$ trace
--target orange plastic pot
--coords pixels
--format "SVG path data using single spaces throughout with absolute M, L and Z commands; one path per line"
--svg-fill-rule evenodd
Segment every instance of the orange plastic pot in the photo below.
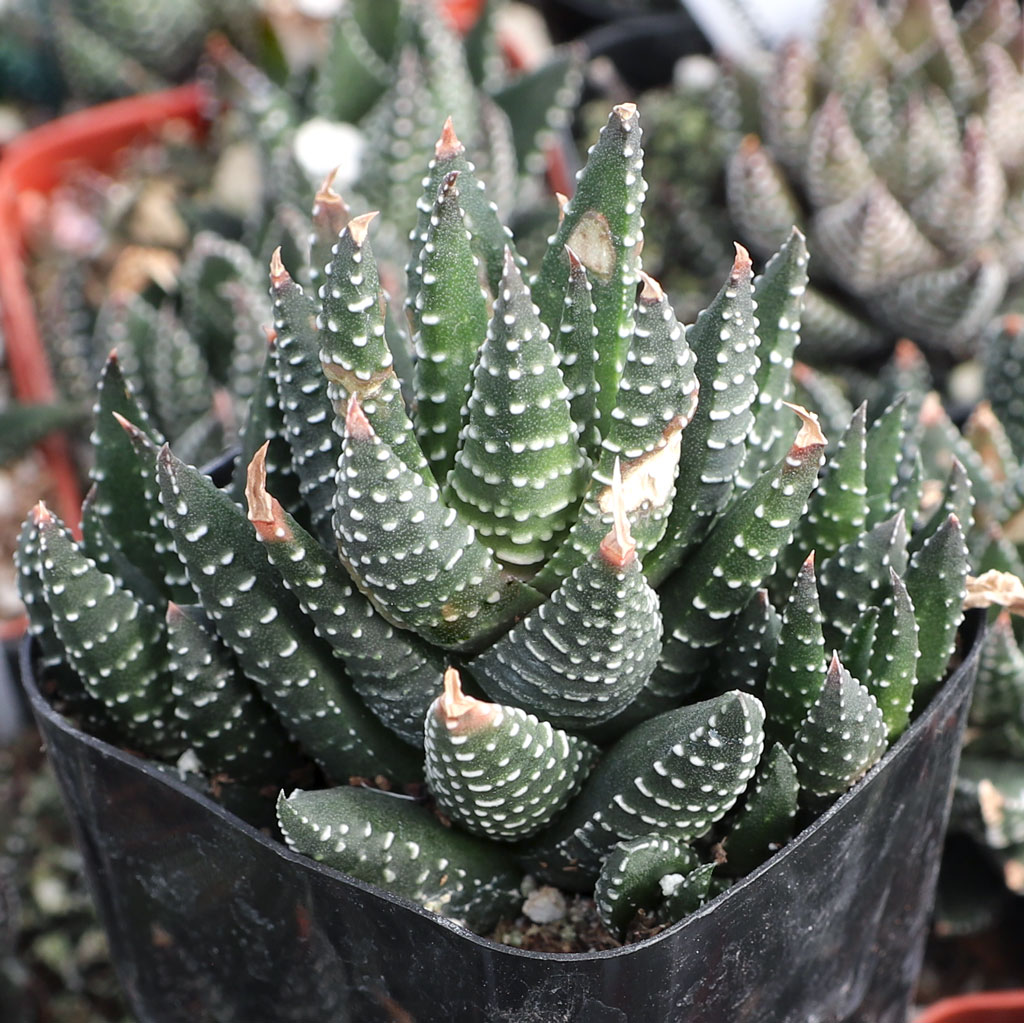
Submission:
M 1024 1023 L 1024 990 L 1011 990 L 968 994 L 938 1001 L 929 1007 L 915 1019 L 914 1023 Z
M 83 110 L 48 123 L 17 138 L 7 146 L 0 161 L 0 303 L 8 366 L 16 399 L 29 403 L 52 401 L 56 395 L 50 364 L 39 332 L 33 300 L 28 288 L 24 259 L 27 227 L 26 198 L 33 194 L 49 194 L 75 165 L 101 169 L 111 167 L 121 149 L 155 133 L 166 121 L 179 118 L 200 126 L 204 104 L 203 90 L 195 83 L 179 88 L 125 99 Z M 56 488 L 56 506 L 62 518 L 76 529 L 80 514 L 81 492 L 66 437 L 56 434 L 40 443 L 43 458 Z M 9 638 L 24 629 L 23 621 L 4 624 L 0 638 Z

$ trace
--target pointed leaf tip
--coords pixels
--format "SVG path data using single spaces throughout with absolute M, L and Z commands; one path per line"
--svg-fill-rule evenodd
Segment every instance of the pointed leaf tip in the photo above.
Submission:
M 613 111 L 619 117 L 621 121 L 625 122 L 636 115 L 637 111 L 637 104 L 630 102 L 626 102 L 614 106 Z
M 563 193 L 555 191 L 555 195 L 556 201 L 558 205 L 559 225 L 563 222 L 565 217 L 567 208 L 569 203 L 569 197 Z M 567 250 L 570 247 L 566 246 Z
M 458 138 L 455 131 L 451 116 L 449 116 L 444 123 L 440 137 L 435 145 L 435 156 L 439 159 L 450 159 L 464 152 L 464 147 Z
M 270 275 L 272 284 L 276 285 L 291 277 L 290 276 L 283 263 L 281 256 L 281 247 L 279 246 L 273 251 L 270 262 Z
M 449 666 L 444 673 L 444 691 L 436 703 L 438 716 L 442 718 L 450 731 L 466 732 L 479 727 L 487 722 L 492 717 L 495 705 L 486 703 L 464 693 L 461 686 L 461 680 L 458 670 Z
M 333 183 L 340 168 L 336 165 L 325 177 L 315 197 L 315 201 L 321 201 L 325 199 L 341 198 L 333 189 Z
M 365 243 L 368 232 L 369 225 L 374 218 L 378 216 L 379 211 L 372 211 L 351 219 L 345 229 L 349 234 L 356 246 L 360 247 Z
M 793 442 L 793 448 L 804 449 L 817 446 L 822 446 L 826 445 L 826 439 L 820 428 L 819 420 L 817 415 L 794 403 L 784 401 L 781 403 L 790 409 L 801 419 L 801 428 Z
M 245 494 L 248 506 L 248 519 L 253 522 L 263 522 L 272 521 L 273 513 L 270 496 L 266 489 L 266 458 L 269 445 L 268 440 L 255 452 L 247 468 Z
M 38 526 L 53 521 L 53 515 L 46 506 L 44 501 L 40 500 L 32 509 L 31 514 L 34 525 Z
M 640 297 L 644 302 L 654 303 L 662 301 L 665 297 L 665 293 L 658 281 L 641 270 L 640 275 L 643 285 L 641 292 Z
M 919 412 L 919 423 L 925 427 L 935 426 L 942 422 L 945 416 L 944 406 L 937 392 L 931 391 L 924 396 Z
M 143 436 L 143 432 L 138 426 L 116 411 L 112 411 L 112 415 L 118 423 L 133 440 Z
M 361 439 L 366 439 L 373 436 L 373 430 L 371 425 L 362 410 L 357 396 L 353 394 L 349 399 L 345 422 L 345 428 L 346 436 Z
M 603 539 L 599 548 L 601 556 L 610 564 L 617 568 L 623 568 L 634 560 L 636 555 L 636 544 L 631 535 L 626 508 L 624 491 L 619 458 L 615 458 L 611 484 L 613 528 Z
M 914 342 L 906 338 L 897 341 L 894 351 L 894 361 L 901 368 L 909 368 L 921 363 L 925 360 L 920 348 Z
M 752 262 L 749 254 L 746 248 L 738 242 L 734 242 L 736 253 L 734 263 L 730 275 L 730 279 L 733 283 L 742 277 L 750 274 L 752 269 Z

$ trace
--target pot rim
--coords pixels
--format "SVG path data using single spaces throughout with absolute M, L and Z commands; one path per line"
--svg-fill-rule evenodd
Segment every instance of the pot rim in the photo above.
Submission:
M 0 308 L 6 340 L 7 363 L 16 396 L 28 402 L 50 402 L 57 396 L 49 359 L 40 338 L 35 305 L 27 285 L 25 261 L 25 227 L 19 209 L 19 196 L 27 191 L 48 193 L 63 180 L 65 166 L 72 161 L 97 167 L 125 147 L 154 132 L 169 119 L 179 117 L 201 124 L 206 103 L 205 91 L 197 82 L 180 87 L 99 104 L 59 117 L 19 136 L 6 147 L 0 160 L 0 235 L 6 242 L 0 249 Z M 59 512 L 72 529 L 77 531 L 81 492 L 66 436 L 56 432 L 38 444 L 57 489 Z
M 340 871 L 294 852 L 282 843 L 274 840 L 172 774 L 154 767 L 147 759 L 120 749 L 81 730 L 52 707 L 36 687 L 32 637 L 28 636 L 22 641 L 19 654 L 21 676 L 34 714 L 75 737 L 105 756 L 114 758 L 195 801 L 257 842 L 290 862 L 383 899 L 426 919 L 458 936 L 494 951 L 535 960 L 572 962 L 609 959 L 637 953 L 654 946 L 711 912 L 723 901 L 758 881 L 786 852 L 810 840 L 855 797 L 858 791 L 889 764 L 903 757 L 918 733 L 927 727 L 927 719 L 951 712 L 956 699 L 952 681 L 966 671 L 972 671 L 980 655 L 985 628 L 984 610 L 969 612 L 961 626 L 966 655 L 931 700 L 925 713 L 915 721 L 868 772 L 827 810 L 760 866 L 682 920 L 651 937 L 614 949 L 572 953 L 538 952 L 499 943 L 473 932 L 453 921 L 431 912 L 413 901 L 347 875 Z
M 914 1023 L 967 1023 L 968 1017 L 960 1015 L 967 1013 L 985 1014 L 1024 1008 L 1024 989 L 974 992 L 942 999 L 928 1006 L 915 1018 Z

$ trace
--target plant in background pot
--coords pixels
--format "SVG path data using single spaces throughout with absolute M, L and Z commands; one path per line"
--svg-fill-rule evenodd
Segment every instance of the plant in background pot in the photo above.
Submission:
M 94 0 L 14 0 L 4 8 L 5 30 L 0 46 L 0 97 L 55 108 L 64 103 L 93 103 L 140 92 L 158 91 L 195 74 L 207 34 L 216 29 L 225 32 L 254 56 L 274 48 L 268 44 L 266 20 L 259 3 L 248 0 L 134 0 L 130 2 L 99 3 Z
M 498 44 L 492 19 L 483 20 L 462 40 L 439 2 L 347 6 L 321 28 L 332 39 L 309 75 L 293 70 L 286 85 L 280 85 L 221 38 L 210 43 L 205 104 L 222 108 L 201 141 L 171 120 L 150 145 L 130 153 L 109 177 L 94 171 L 70 176 L 51 198 L 47 213 L 33 226 L 30 270 L 40 325 L 59 392 L 68 403 L 87 406 L 107 352 L 116 344 L 124 371 L 157 426 L 187 461 L 204 461 L 237 440 L 236 430 L 266 347 L 259 324 L 265 260 L 278 243 L 292 254 L 308 245 L 306 220 L 292 200 L 308 198 L 311 146 L 322 164 L 317 182 L 350 152 L 358 156 L 342 174 L 350 185 L 365 147 L 360 189 L 379 209 L 417 212 L 412 194 L 434 142 L 409 116 L 410 95 L 433 132 L 453 105 L 486 153 L 487 175 L 507 200 L 523 189 L 542 145 L 579 92 L 579 54 L 566 50 L 532 73 L 507 74 L 495 60 Z M 325 185 L 321 195 L 336 219 L 346 216 L 347 206 Z M 391 248 L 401 247 L 412 223 L 397 217 Z M 387 286 L 398 297 L 402 289 L 392 264 Z
M 18 555 L 22 584 L 50 698 L 105 743 L 70 731 L 44 702 L 36 707 L 87 844 L 98 841 L 94 879 L 130 993 L 148 1018 L 179 1019 L 199 1005 L 212 1018 L 309 1018 L 311 1010 L 344 1018 L 535 1018 L 542 1008 L 572 1019 L 707 1018 L 903 1020 L 915 973 L 974 659 L 943 686 L 956 641 L 968 568 L 961 501 L 918 515 L 919 490 L 900 475 L 910 440 L 899 405 L 868 430 L 863 409 L 852 415 L 819 481 L 826 441 L 815 415 L 788 401 L 808 254 L 795 231 L 757 279 L 742 247 L 717 297 L 687 330 L 640 261 L 645 186 L 638 110 L 628 103 L 612 110 L 535 273 L 528 274 L 449 120 L 424 182 L 406 283 L 415 352 L 400 357 L 371 247 L 373 212 L 337 225 L 315 210 L 310 262 L 323 275 L 317 297 L 301 288 L 275 253 L 270 275 L 275 334 L 243 438 L 242 458 L 225 490 L 164 447 L 110 359 L 99 391 L 94 480 L 78 544 L 43 505 L 26 522 Z M 554 956 L 506 948 L 472 931 L 528 948 L 538 934 L 515 924 L 524 900 L 533 921 L 563 917 L 533 947 L 576 952 L 599 917 L 609 953 Z M 278 793 L 275 822 L 291 851 L 245 826 L 237 815 L 274 830 L 267 795 Z M 250 968 L 269 955 L 278 968 L 272 993 Z M 176 851 L 168 859 L 142 847 L 155 827 Z M 195 957 L 202 933 L 222 955 Z M 889 834 L 902 813 L 912 833 Z M 697 950 L 722 948 L 719 964 Z
M 703 186 L 676 189 L 677 215 L 651 226 L 658 251 L 678 249 L 683 232 L 716 235 L 723 205 L 755 254 L 766 255 L 777 249 L 794 222 L 806 231 L 815 257 L 803 317 L 805 357 L 826 364 L 884 354 L 899 337 L 913 337 L 941 370 L 970 353 L 994 313 L 1019 306 L 1024 232 L 1024 151 L 1021 147 L 1024 76 L 1020 7 L 1016 2 L 967 4 L 955 15 L 945 1 L 883 4 L 835 0 L 825 6 L 815 44 L 797 40 L 738 68 L 683 64 L 675 87 L 676 103 L 662 97 L 666 121 L 676 122 L 697 100 L 716 109 L 715 125 L 705 133 L 704 149 L 718 150 L 719 168 Z M 705 197 L 717 187 L 718 207 Z

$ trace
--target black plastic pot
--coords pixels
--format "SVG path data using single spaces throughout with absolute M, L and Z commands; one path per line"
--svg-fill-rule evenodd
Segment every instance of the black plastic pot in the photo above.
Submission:
M 50 707 L 35 686 L 27 643 L 22 653 L 25 684 L 74 823 L 97 902 L 127 995 L 141 1023 L 226 1023 L 430 1021 L 505 1023 L 748 1023 L 904 1023 L 922 955 L 954 773 L 980 645 L 976 640 L 968 657 L 922 715 L 867 777 L 764 866 L 680 924 L 646 941 L 610 952 L 564 955 L 527 953 L 477 937 L 415 906 L 291 853 L 153 765 L 78 731 Z

